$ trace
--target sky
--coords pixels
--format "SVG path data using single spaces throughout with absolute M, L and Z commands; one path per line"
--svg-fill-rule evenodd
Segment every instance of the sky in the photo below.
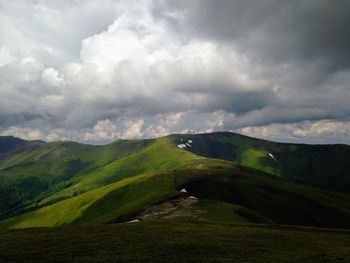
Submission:
M 175 0 L 59 0 L 0 0 L 0 135 L 11 135 L 26 139 L 51 141 L 68 140 L 97 144 L 123 139 L 153 138 L 173 133 L 192 133 L 222 131 L 232 131 L 256 137 L 286 142 L 321 143 L 350 143 L 350 0 L 306 0 Z

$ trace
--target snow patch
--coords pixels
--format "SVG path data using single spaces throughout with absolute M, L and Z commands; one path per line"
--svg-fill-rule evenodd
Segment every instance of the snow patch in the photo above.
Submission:
M 186 144 L 179 144 L 176 146 L 182 149 L 186 148 Z
M 277 160 L 272 153 L 269 153 L 269 156 L 276 161 L 277 161 Z
M 187 193 L 187 190 L 184 188 L 179 191 L 182 193 Z
M 186 143 L 182 137 L 180 140 L 182 142 L 184 142 L 179 144 L 176 146 L 182 149 L 187 148 L 185 147 L 190 147 L 190 148 L 192 147 L 191 142 L 192 144 L 192 140 L 187 140 L 187 141 Z
M 139 219 L 135 219 L 135 220 L 128 221 L 127 223 L 138 223 L 141 221 Z

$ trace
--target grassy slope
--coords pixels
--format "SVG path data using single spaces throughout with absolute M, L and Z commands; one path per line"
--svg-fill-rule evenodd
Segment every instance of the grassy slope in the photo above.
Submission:
M 62 190 L 79 181 L 76 177 L 97 169 L 106 165 L 109 163 L 134 153 L 148 146 L 153 141 L 118 141 L 112 144 L 104 146 L 92 146 L 69 142 L 47 143 L 36 144 L 35 147 L 26 148 L 19 152 L 15 152 L 0 160 L 0 194 L 2 198 L 0 201 L 0 214 L 5 214 L 12 210 L 35 204 L 43 198 Z
M 148 205 L 171 197 L 177 194 L 172 187 L 174 178 L 166 174 L 156 175 L 149 173 L 129 178 L 85 193 L 75 197 L 58 202 L 52 205 L 41 208 L 17 217 L 12 218 L 1 223 L 2 227 L 12 227 L 16 228 L 27 227 L 48 227 L 64 225 L 75 223 L 86 224 L 107 223 L 111 221 L 116 220 L 120 217 L 125 218 L 129 215 L 138 212 Z
M 8 230 L 0 232 L 0 249 L 1 259 L 5 262 L 57 262 L 209 262 L 272 262 L 294 263 L 299 262 L 317 263 L 322 262 L 350 262 L 350 233 L 346 231 L 331 231 L 316 229 L 268 226 L 250 226 L 207 224 L 200 224 L 165 222 L 148 222 L 150 223 L 91 226 L 86 227 L 80 226 L 73 227 L 14 230 Z
M 350 200 L 349 196 L 288 183 L 284 181 L 269 178 L 269 174 L 264 174 L 259 171 L 235 165 L 230 162 L 205 158 L 177 148 L 175 144 L 180 136 L 169 136 L 152 141 L 120 141 L 110 145 L 97 147 L 72 143 L 58 143 L 46 144 L 35 149 L 2 161 L 2 179 L 7 175 L 16 178 L 22 169 L 44 179 L 51 178 L 43 172 L 51 171 L 53 177 L 63 174 L 67 166 L 63 165 L 68 162 L 78 160 L 77 169 L 70 173 L 68 178 L 33 197 L 34 202 L 28 203 L 27 208 L 34 210 L 1 222 L 1 226 L 12 227 L 55 226 L 73 223 L 93 224 L 127 220 L 144 209 L 159 202 L 164 202 L 179 195 L 179 189 L 186 186 L 190 193 L 200 197 L 200 202 L 190 209 L 199 211 L 199 216 L 189 216 L 194 220 L 216 222 L 251 222 L 264 223 L 268 222 L 320 226 L 349 227 L 350 211 Z M 225 136 L 219 136 L 221 141 L 230 141 L 223 146 L 219 143 L 211 144 L 212 153 L 229 156 L 230 151 L 238 159 L 245 154 L 238 154 L 237 145 L 232 144 L 232 134 Z M 208 135 L 185 135 L 193 140 L 193 151 L 206 149 L 208 140 L 200 137 Z M 241 142 L 247 150 L 241 152 L 257 151 L 256 146 Z M 267 145 L 274 144 L 270 142 L 255 140 Z M 252 161 L 258 155 L 252 154 Z
M 193 141 L 192 148 L 187 147 L 188 150 L 199 155 L 213 158 L 217 158 L 235 162 L 242 165 L 273 174 L 278 177 L 295 182 L 326 189 L 350 193 L 350 146 L 344 145 L 316 145 L 294 144 L 285 144 L 266 141 L 232 133 L 222 132 L 216 133 L 192 135 L 174 135 L 170 136 L 175 144 L 182 143 L 181 139 Z M 274 159 L 268 154 L 270 153 L 276 158 Z
M 251 211 L 235 209 L 236 213 L 242 217 L 247 219 L 251 222 L 261 223 L 260 219 L 251 213 L 252 211 L 275 223 L 280 224 L 307 225 L 325 227 L 339 227 L 350 228 L 350 195 L 325 191 L 314 188 L 263 177 L 251 174 L 237 173 L 231 174 L 214 172 L 210 170 L 206 172 L 202 171 L 200 175 L 188 177 L 189 173 L 185 170 L 180 172 L 176 177 L 183 176 L 188 179 L 180 186 L 186 188 L 190 194 L 205 200 L 211 200 L 238 205 Z M 196 170 L 191 174 L 200 172 Z
M 189 194 L 199 197 L 200 202 L 192 209 L 194 213 L 187 214 L 176 218 L 205 222 L 238 223 L 246 222 L 309 225 L 313 226 L 350 228 L 350 196 L 342 194 L 324 191 L 251 174 L 252 170 L 231 164 L 224 161 L 205 159 L 201 159 L 190 163 L 191 168 L 183 168 L 157 173 L 148 173 L 128 178 L 42 208 L 4 221 L 0 225 L 4 227 L 25 227 L 58 226 L 72 223 L 87 224 L 118 222 L 128 221 L 148 207 L 168 200 L 181 195 L 179 189 L 186 188 Z M 181 213 L 184 211 L 176 210 Z
M 82 175 L 77 175 L 64 183 L 71 184 L 61 190 L 57 191 L 46 197 L 38 202 L 32 203 L 29 208 L 34 211 L 29 213 L 35 217 L 46 217 L 46 214 L 55 213 L 58 211 L 64 211 L 63 214 L 71 209 L 78 213 L 73 216 L 73 220 L 69 214 L 67 218 L 62 220 L 58 218 L 46 224 L 52 225 L 68 223 L 79 217 L 79 213 L 87 207 L 83 205 L 79 211 L 78 207 L 83 203 L 90 202 L 89 205 L 102 197 L 105 192 L 105 188 L 100 188 L 106 185 L 111 186 L 110 184 L 135 176 L 142 174 L 152 174 L 152 172 L 161 171 L 175 168 L 186 164 L 192 166 L 194 162 L 203 158 L 173 147 L 167 138 L 162 138 L 122 158 L 116 160 Z M 39 225 L 45 221 L 49 221 L 56 216 L 47 215 L 50 220 L 42 219 L 34 220 L 32 224 L 36 226 Z M 53 206 L 46 206 L 58 202 L 59 202 L 58 209 Z M 94 196 L 97 198 L 87 198 L 91 201 L 84 201 L 86 196 L 90 197 Z M 94 189 L 98 189 L 91 193 L 89 192 L 85 195 L 81 195 L 86 192 Z M 70 200 L 83 199 L 75 203 Z M 63 203 L 60 200 L 71 198 Z M 121 203 L 126 203 L 129 201 L 124 199 Z M 134 188 L 136 194 L 140 189 Z M 76 145 L 80 147 L 87 147 L 84 145 Z M 39 210 L 33 210 L 41 207 L 44 207 Z M 57 148 L 62 152 L 62 147 Z M 136 207 L 140 210 L 140 205 Z M 67 209 L 62 209 L 62 207 L 67 207 Z M 51 211 L 50 207 L 54 207 Z M 128 212 L 123 213 L 128 215 Z
M 118 181 L 147 172 L 148 173 L 157 172 L 176 168 L 183 165 L 190 165 L 197 160 L 204 159 L 193 154 L 179 149 L 172 146 L 168 138 L 163 138 L 155 140 L 155 142 L 135 153 L 119 159 L 89 173 L 77 177 L 72 180 L 72 186 L 68 187 L 63 190 L 56 193 L 41 201 L 42 205 L 54 199 L 59 199 L 71 197 L 96 188 Z

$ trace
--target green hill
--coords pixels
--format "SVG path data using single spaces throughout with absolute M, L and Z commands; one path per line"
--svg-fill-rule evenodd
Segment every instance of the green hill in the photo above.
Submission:
M 216 132 L 216 133 L 192 135 L 171 135 L 173 143 L 177 145 L 192 141 L 192 143 L 184 149 L 198 155 L 230 161 L 249 167 L 269 173 L 289 181 L 330 190 L 350 193 L 350 146 L 346 145 L 318 145 L 296 144 L 278 143 L 249 137 L 233 133 L 225 132 Z
M 347 184 L 349 177 L 345 176 L 348 169 L 349 147 L 341 145 L 317 146 L 273 143 L 230 133 L 214 133 L 195 135 L 173 135 L 153 140 L 120 140 L 108 145 L 100 146 L 85 145 L 71 142 L 58 142 L 52 143 L 17 141 L 12 138 L 2 138 L 0 146 L 5 154 L 0 160 L 0 211 L 2 215 L 1 228 L 13 228 L 55 226 L 74 224 L 100 224 L 118 222 L 124 222 L 135 219 L 144 221 L 167 220 L 220 223 L 264 223 L 301 225 L 346 228 L 350 228 L 350 195 L 323 190 L 308 186 L 317 186 L 322 188 L 348 192 Z
M 79 181 L 76 177 L 79 177 L 119 159 L 136 152 L 150 144 L 151 140 L 143 141 L 118 141 L 112 144 L 101 146 L 97 146 L 85 145 L 71 142 L 41 143 L 27 142 L 30 146 L 9 153 L 0 160 L 0 214 L 5 215 L 13 211 L 23 208 L 57 192 L 62 190 Z M 0 144 L 1 149 L 4 144 Z
M 35 210 L 3 221 L 0 226 L 5 227 L 29 227 L 58 226 L 70 224 L 96 224 L 128 221 L 137 218 L 146 209 L 169 201 L 173 202 L 179 199 L 187 200 L 192 195 L 199 199 L 190 206 L 181 206 L 174 209 L 164 209 L 156 216 L 147 218 L 152 220 L 173 219 L 200 222 L 239 223 L 266 223 L 287 224 L 350 228 L 350 196 L 298 185 L 262 176 L 251 174 L 252 170 L 225 162 L 207 159 L 208 160 L 198 160 L 190 165 L 193 168 L 184 168 L 155 173 L 146 173 L 121 180 Z M 181 193 L 180 189 L 186 189 L 187 193 Z

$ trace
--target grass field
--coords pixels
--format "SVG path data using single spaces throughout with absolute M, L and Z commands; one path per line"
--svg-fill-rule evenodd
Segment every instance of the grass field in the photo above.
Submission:
M 234 225 L 206 224 L 183 222 L 155 222 L 151 223 L 120 224 L 93 226 L 86 227 L 82 226 L 55 228 L 8 230 L 0 232 L 0 253 L 2 262 L 229 262 L 244 263 L 248 262 L 265 263 L 295 263 L 350 262 L 350 231 L 344 231 L 280 226 Z

